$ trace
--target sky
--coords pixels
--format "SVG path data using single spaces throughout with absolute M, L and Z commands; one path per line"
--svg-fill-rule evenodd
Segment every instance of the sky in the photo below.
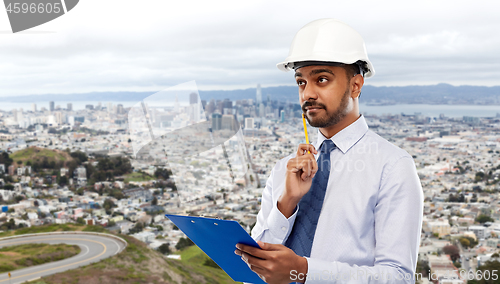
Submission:
M 500 1 L 322 1 L 177 1 L 155 0 L 134 1 L 126 0 L 83 0 L 67 14 L 45 24 L 20 33 L 12 33 L 6 12 L 0 11 L 0 97 L 24 95 L 81 93 L 99 91 L 157 91 L 195 79 L 199 90 L 224 90 L 250 88 L 260 84 L 264 87 L 295 84 L 292 73 L 279 71 L 275 65 L 286 58 L 290 44 L 296 32 L 308 22 L 322 18 L 336 18 L 348 24 L 358 31 L 364 38 L 369 57 L 376 70 L 375 76 L 365 80 L 365 84 L 380 86 L 430 85 L 438 84 L 500 86 Z

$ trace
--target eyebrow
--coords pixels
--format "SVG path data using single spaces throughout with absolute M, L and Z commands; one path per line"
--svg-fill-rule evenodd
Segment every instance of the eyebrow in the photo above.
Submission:
M 327 73 L 332 74 L 330 75 L 334 75 L 332 71 L 328 69 L 314 69 L 316 70 L 312 70 L 309 75 L 311 76 L 314 75 L 326 72 Z
M 311 76 L 316 75 L 321 73 L 325 73 L 325 72 L 330 74 L 333 75 L 334 75 L 332 71 L 328 69 L 314 69 L 316 70 L 312 70 L 309 74 Z M 295 75 L 295 77 L 302 77 L 302 73 L 300 72 L 296 72 Z

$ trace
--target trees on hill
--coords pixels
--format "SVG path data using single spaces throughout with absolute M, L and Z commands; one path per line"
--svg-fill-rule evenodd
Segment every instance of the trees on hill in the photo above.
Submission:
M 163 244 L 158 247 L 158 251 L 163 254 L 170 254 L 171 252 L 171 251 L 170 247 L 168 243 L 165 243 Z
M 0 154 L 0 164 L 4 164 L 6 169 L 13 163 L 13 159 L 9 157 L 9 154 L 5 151 Z
M 176 245 L 175 247 L 177 250 L 181 250 L 187 247 L 194 245 L 194 243 L 188 238 L 180 238 L 180 239 Z
M 141 222 L 136 222 L 134 227 L 130 228 L 128 234 L 133 234 L 141 232 L 144 228 L 144 224 Z
M 482 214 L 480 214 L 476 219 L 476 221 L 482 224 L 486 222 L 494 222 L 494 221 L 490 216 Z
M 111 213 L 111 209 L 115 207 L 116 207 L 116 206 L 112 200 L 108 198 L 106 199 L 105 200 L 103 204 L 103 208 L 105 209 L 106 213 L 106 214 L 110 215 Z
M 165 180 L 169 178 L 172 174 L 172 172 L 170 170 L 161 168 L 157 168 L 154 174 L 155 177 L 159 179 L 165 179 Z
M 461 237 L 459 240 L 461 244 L 464 248 L 470 248 L 475 247 L 478 243 L 474 238 L 470 237 Z
M 102 181 L 113 181 L 115 176 L 120 176 L 132 172 L 132 167 L 129 159 L 121 157 L 112 158 L 108 157 L 97 158 L 98 165 L 95 167 L 89 164 L 85 165 L 87 172 L 87 177 L 91 184 Z
M 88 157 L 87 156 L 84 152 L 78 151 L 74 152 L 71 152 L 70 155 L 73 159 L 75 159 L 78 165 L 80 165 L 84 162 L 88 161 Z

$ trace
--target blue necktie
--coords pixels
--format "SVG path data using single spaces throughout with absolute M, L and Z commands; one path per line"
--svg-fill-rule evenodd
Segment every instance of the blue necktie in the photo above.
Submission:
M 310 189 L 302 198 L 299 202 L 299 210 L 291 232 L 285 243 L 285 246 L 293 250 L 297 255 L 302 256 L 309 257 L 310 255 L 315 232 L 323 203 L 330 173 L 330 152 L 337 147 L 331 140 L 327 139 L 322 144 L 320 151 L 320 155 L 317 162 L 318 166 L 318 170 L 312 181 L 312 184 Z

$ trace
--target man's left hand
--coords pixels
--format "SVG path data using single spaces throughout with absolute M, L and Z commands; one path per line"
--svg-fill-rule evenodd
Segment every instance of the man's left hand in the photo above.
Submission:
M 237 250 L 235 250 L 235 254 L 240 255 L 243 261 L 245 261 L 252 271 L 258 274 L 260 278 L 267 283 L 272 284 L 287 284 L 291 282 L 297 282 L 304 283 L 307 270 L 307 259 L 297 255 L 290 249 L 282 245 L 266 243 L 258 241 L 260 248 L 250 246 L 241 244 L 237 244 Z M 301 272 L 304 277 L 302 279 L 296 278 Z M 292 281 L 292 276 L 294 277 Z

